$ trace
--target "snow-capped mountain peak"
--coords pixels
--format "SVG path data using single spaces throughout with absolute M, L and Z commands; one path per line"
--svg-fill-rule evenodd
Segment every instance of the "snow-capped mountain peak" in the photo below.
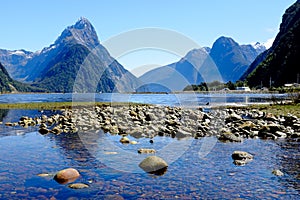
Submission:
M 73 42 L 81 44 L 89 48 L 90 49 L 92 49 L 96 47 L 100 44 L 97 34 L 94 28 L 87 18 L 81 17 L 75 24 L 66 28 L 62 33 L 59 38 L 55 41 L 55 45 L 57 46 L 63 43 L 69 42 Z
M 267 48 L 265 45 L 265 44 L 258 42 L 254 42 L 256 43 L 251 43 L 251 46 L 258 52 L 262 52 L 268 49 Z

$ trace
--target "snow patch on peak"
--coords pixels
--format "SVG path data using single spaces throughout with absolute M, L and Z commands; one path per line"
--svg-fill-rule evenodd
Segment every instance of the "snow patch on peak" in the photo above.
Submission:
M 272 46 L 275 39 L 276 38 L 271 38 L 267 40 L 264 44 L 266 48 L 267 49 L 268 49 Z
M 255 43 L 251 43 L 251 46 L 255 49 L 257 50 L 258 49 L 266 48 L 264 44 L 262 44 L 259 42 L 253 42 Z
M 51 50 L 56 48 L 57 46 L 54 44 L 50 45 L 50 46 L 43 49 L 39 54 L 40 54 L 43 53 L 41 54 L 49 52 Z
M 21 56 L 28 59 L 31 58 L 33 53 L 28 51 L 26 51 L 22 49 L 20 50 L 16 50 L 8 51 L 8 55 L 12 55 Z
M 18 50 L 10 52 L 10 55 L 17 55 L 24 56 L 25 54 L 25 52 L 21 50 Z
M 265 42 L 264 43 L 256 42 L 251 43 L 252 47 L 257 50 L 257 49 L 261 49 L 265 48 L 266 50 L 270 48 L 272 45 L 275 39 L 276 38 L 271 38 L 269 39 Z

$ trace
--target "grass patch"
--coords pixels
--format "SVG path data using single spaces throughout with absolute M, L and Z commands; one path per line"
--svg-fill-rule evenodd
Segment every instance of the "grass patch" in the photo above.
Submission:
M 285 115 L 290 114 L 300 117 L 300 104 L 276 104 L 266 105 L 255 104 L 245 107 L 237 107 L 235 106 L 231 107 L 226 107 L 224 108 L 238 109 L 242 108 L 243 109 L 256 109 L 264 112 L 271 113 L 277 116 L 281 115 Z
M 288 113 L 298 116 L 296 117 L 300 117 L 300 104 L 287 104 L 279 105 L 281 104 L 276 104 L 274 105 L 266 106 L 259 108 L 262 111 L 272 113 L 275 115 L 279 116 L 280 115 L 285 115 L 290 114 Z

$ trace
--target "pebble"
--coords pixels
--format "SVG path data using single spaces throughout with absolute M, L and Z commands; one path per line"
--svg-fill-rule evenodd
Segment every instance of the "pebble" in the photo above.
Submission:
M 41 173 L 36 176 L 45 177 L 53 176 L 53 174 L 45 173 Z
M 138 149 L 138 153 L 143 154 L 152 154 L 156 153 L 156 150 L 154 149 L 146 149 L 140 148 L 142 149 Z
M 121 143 L 124 144 L 129 144 L 130 142 L 130 140 L 126 137 L 122 137 L 120 140 Z
M 282 176 L 285 174 L 283 172 L 277 169 L 276 169 L 272 171 L 272 175 L 273 174 L 277 176 Z
M 89 185 L 82 183 L 75 183 L 73 184 L 69 184 L 68 187 L 74 189 L 82 189 L 90 187 L 89 186 Z

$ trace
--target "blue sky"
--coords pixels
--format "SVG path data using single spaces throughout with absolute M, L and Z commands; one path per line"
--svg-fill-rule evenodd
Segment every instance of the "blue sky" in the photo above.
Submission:
M 81 16 L 88 18 L 94 26 L 98 34 L 100 41 L 104 41 L 116 35 L 136 28 L 155 27 L 177 31 L 195 41 L 201 46 L 211 46 L 216 39 L 222 35 L 231 37 L 240 44 L 248 44 L 252 42 L 265 42 L 277 35 L 283 12 L 296 1 L 294 0 L 253 0 L 249 1 L 235 0 L 229 0 L 225 1 L 221 0 L 188 0 L 184 1 L 170 0 L 78 0 L 28 0 L 24 1 L 11 0 L 9 1 L 1 0 L 1 9 L 0 16 L 1 20 L 0 43 L 0 48 L 9 49 L 24 49 L 32 51 L 40 50 L 54 42 L 55 40 L 67 26 L 74 24 Z

